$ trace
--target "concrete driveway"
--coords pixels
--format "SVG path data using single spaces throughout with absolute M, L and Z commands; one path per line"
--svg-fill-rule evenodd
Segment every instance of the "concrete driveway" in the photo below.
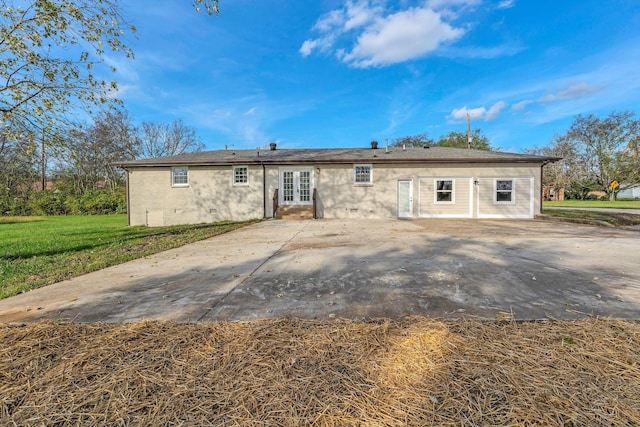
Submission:
M 288 315 L 324 319 L 338 317 L 358 318 L 391 317 L 418 314 L 442 318 L 460 318 L 573 319 L 593 315 L 617 318 L 640 319 L 640 231 L 631 229 L 627 230 L 541 221 L 441 220 L 380 220 L 267 221 L 207 240 L 83 276 L 0 301 L 0 323 L 21 323 L 44 319 L 83 322 L 125 322 L 149 319 L 189 322 L 205 320 L 247 320 Z

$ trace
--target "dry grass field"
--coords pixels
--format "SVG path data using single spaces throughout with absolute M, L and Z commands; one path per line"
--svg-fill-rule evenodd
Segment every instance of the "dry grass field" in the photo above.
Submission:
M 39 426 L 209 426 L 301 426 L 489 425 L 614 426 L 640 425 L 640 323 L 597 319 L 568 322 L 513 322 L 439 321 L 419 316 L 397 321 L 381 320 L 359 321 L 344 320 L 318 321 L 286 318 L 242 323 L 212 323 L 182 324 L 147 322 L 128 324 L 57 324 L 49 322 L 0 327 L 0 425 Z

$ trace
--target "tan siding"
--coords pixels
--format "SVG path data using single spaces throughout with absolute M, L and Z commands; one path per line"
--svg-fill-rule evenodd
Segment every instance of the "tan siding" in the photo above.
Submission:
M 473 180 L 471 177 L 462 177 L 439 176 L 435 177 L 425 177 L 420 179 L 420 189 L 419 216 L 424 217 L 471 217 L 472 215 L 470 195 L 472 190 L 470 187 Z M 454 184 L 453 203 L 436 203 L 435 198 L 436 187 L 435 184 L 436 180 L 452 180 Z
M 531 199 L 531 189 L 533 181 L 533 177 L 522 177 L 498 176 L 494 178 L 486 178 L 480 179 L 479 194 L 478 217 L 485 218 L 532 218 L 535 214 L 534 203 Z M 514 184 L 513 203 L 495 203 L 495 179 L 514 179 Z

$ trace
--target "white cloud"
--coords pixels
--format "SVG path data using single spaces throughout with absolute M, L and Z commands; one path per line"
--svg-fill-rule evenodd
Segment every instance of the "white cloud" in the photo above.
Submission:
M 491 121 L 497 118 L 501 111 L 507 104 L 503 101 L 498 101 L 487 110 L 485 107 L 481 107 L 470 109 L 466 106 L 461 108 L 452 110 L 449 118 L 454 121 L 466 121 L 468 117 L 473 120 L 478 120 Z
M 312 29 L 320 33 L 318 37 L 305 40 L 299 50 L 303 57 L 309 56 L 314 50 L 326 53 L 333 50 L 337 58 L 352 66 L 362 68 L 376 66 L 385 66 L 417 58 L 439 50 L 445 45 L 461 38 L 466 32 L 465 26 L 452 24 L 450 20 L 456 17 L 458 11 L 479 4 L 480 0 L 429 0 L 419 7 L 412 7 L 399 10 L 386 8 L 384 0 L 362 0 L 354 1 L 348 0 L 343 8 L 331 11 L 321 16 Z M 351 40 L 352 46 L 335 46 L 337 42 Z
M 304 40 L 303 44 L 299 50 L 303 57 L 306 57 L 312 53 L 312 50 L 318 46 L 318 40 Z
M 534 102 L 533 100 L 524 100 L 512 105 L 511 109 L 514 111 L 518 111 L 522 110 L 528 105 Z
M 356 3 L 348 2 L 347 7 L 346 14 L 348 18 L 344 24 L 344 29 L 347 31 L 367 25 L 374 21 L 377 17 L 383 13 L 383 7 L 376 5 L 369 5 L 367 1 L 360 1 Z
M 598 92 L 606 87 L 604 85 L 600 85 L 594 86 L 584 82 L 581 82 L 570 87 L 566 89 L 554 94 L 549 94 L 541 97 L 537 100 L 542 103 L 556 101 L 560 100 L 575 99 Z
M 415 58 L 437 49 L 445 42 L 457 39 L 464 34 L 464 30 L 450 26 L 442 21 L 439 14 L 430 9 L 415 8 L 393 14 L 368 27 L 366 31 L 358 37 L 357 43 L 351 51 L 344 56 L 343 60 L 357 67 L 364 67 L 386 65 L 401 62 Z
M 515 6 L 515 0 L 504 0 L 500 2 L 497 7 L 499 9 L 506 9 L 511 8 Z
M 506 105 L 505 101 L 500 101 L 496 103 L 486 112 L 485 119 L 487 121 L 491 121 L 497 118 L 497 117 L 500 113 L 500 112 Z
M 337 27 L 343 26 L 345 18 L 343 10 L 334 10 L 320 17 L 313 28 L 322 32 L 330 31 Z

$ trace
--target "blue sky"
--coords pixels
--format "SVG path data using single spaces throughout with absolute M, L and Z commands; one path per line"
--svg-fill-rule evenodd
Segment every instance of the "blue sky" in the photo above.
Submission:
M 189 0 L 139 0 L 126 4 L 124 13 L 137 28 L 137 38 L 129 40 L 137 55 L 133 62 L 111 55 L 106 59 L 118 68 L 119 96 L 136 121 L 171 121 L 178 119 L 195 128 L 208 149 L 261 147 L 275 140 L 281 148 L 366 147 L 372 139 L 380 141 L 425 132 L 434 139 L 453 130 L 466 132 L 466 113 L 470 114 L 473 128 L 481 128 L 493 145 L 514 152 L 547 144 L 554 134 L 564 132 L 576 114 L 605 115 L 616 109 L 640 112 L 640 5 L 637 0 L 553 0 L 429 0 L 425 1 L 325 0 L 220 0 L 220 13 L 217 17 L 195 12 Z

